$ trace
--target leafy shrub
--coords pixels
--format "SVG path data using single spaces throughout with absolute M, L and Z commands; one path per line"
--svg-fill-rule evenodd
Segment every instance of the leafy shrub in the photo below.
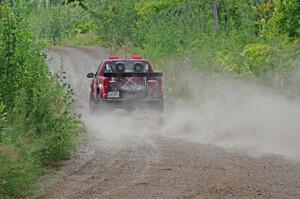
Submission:
M 0 160 L 1 164 L 0 171 L 0 198 L 13 197 L 22 197 L 33 194 L 33 190 L 37 187 L 38 169 L 35 165 L 33 160 L 25 156 L 19 152 L 17 148 L 12 145 L 6 145 L 0 144 Z
M 271 48 L 269 45 L 257 43 L 258 44 L 249 44 L 244 47 L 244 52 L 243 50 L 242 55 L 246 56 L 246 61 L 249 66 L 249 68 L 250 72 L 258 76 L 263 73 L 263 72 L 268 70 L 268 66 L 271 64 L 269 59 L 268 58 L 271 54 Z
M 44 41 L 51 45 L 55 45 L 62 44 L 66 40 L 76 40 L 76 37 L 80 34 L 92 33 L 95 29 L 94 23 L 91 22 L 90 16 L 86 11 L 82 11 L 79 7 L 75 7 L 72 5 L 66 5 L 61 1 L 50 1 L 50 4 L 46 5 L 36 0 L 34 0 L 25 4 L 24 1 L 19 1 L 15 4 L 19 7 L 20 14 L 28 19 L 30 28 L 34 31 L 34 35 L 36 39 Z
M 0 198 L 13 197 L 18 198 L 33 194 L 38 185 L 38 176 L 48 167 L 54 164 L 57 161 L 69 157 L 77 145 L 77 134 L 82 130 L 80 121 L 70 112 L 70 107 L 72 103 L 72 95 L 64 85 L 58 83 L 54 77 L 49 73 L 45 58 L 39 45 L 34 42 L 34 36 L 28 29 L 28 25 L 24 19 L 6 4 L 0 6 L 1 19 L 0 24 L 0 59 L 1 63 L 0 68 L 0 81 L 3 86 L 0 92 L 0 98 L 6 106 L 0 103 Z
M 286 35 L 290 37 L 299 37 L 300 35 L 300 14 L 299 16 L 300 10 L 300 1 L 298 0 L 275 0 L 275 8 L 273 16 L 268 23 L 269 27 L 271 27 L 271 33 L 277 33 Z

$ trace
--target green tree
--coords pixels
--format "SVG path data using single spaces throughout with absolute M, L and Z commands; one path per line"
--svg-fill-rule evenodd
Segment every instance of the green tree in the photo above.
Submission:
M 277 33 L 284 34 L 290 37 L 299 37 L 300 35 L 300 1 L 298 0 L 276 0 L 274 1 L 275 5 L 275 8 L 274 13 L 269 23 L 271 27 L 273 32 Z

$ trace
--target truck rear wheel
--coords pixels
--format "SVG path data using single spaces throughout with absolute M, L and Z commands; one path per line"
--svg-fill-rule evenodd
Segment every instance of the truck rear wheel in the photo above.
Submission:
M 155 111 L 162 112 L 164 111 L 164 101 L 162 100 L 156 100 L 158 101 L 154 101 L 150 103 L 150 108 Z
M 90 94 L 89 107 L 89 112 L 91 113 L 95 113 L 97 109 L 97 101 L 94 100 L 92 94 Z

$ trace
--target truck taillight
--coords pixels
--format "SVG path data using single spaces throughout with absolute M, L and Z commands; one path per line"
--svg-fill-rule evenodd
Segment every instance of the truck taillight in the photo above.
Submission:
M 148 80 L 148 96 L 154 98 L 152 97 L 157 98 L 157 97 L 159 98 L 163 97 L 163 79 L 161 77 L 157 77 L 157 78 L 150 80 Z
M 151 97 L 156 97 L 158 93 L 157 94 L 158 85 L 158 81 L 156 80 L 148 80 L 148 89 L 147 93 L 148 91 L 148 96 Z
M 102 84 L 103 86 L 103 98 L 107 98 L 109 89 L 109 78 L 107 77 L 106 76 L 103 80 Z

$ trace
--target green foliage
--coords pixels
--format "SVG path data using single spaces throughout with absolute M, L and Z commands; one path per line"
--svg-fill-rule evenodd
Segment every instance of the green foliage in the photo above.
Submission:
M 0 24 L 0 59 L 1 63 L 0 68 L 0 80 L 2 87 L 0 91 L 0 98 L 3 103 L 0 104 L 0 198 L 14 197 L 18 198 L 32 194 L 37 187 L 38 183 L 38 177 L 45 169 L 59 160 L 69 157 L 77 145 L 77 135 L 82 129 L 79 120 L 70 113 L 70 107 L 72 103 L 72 96 L 64 84 L 58 84 L 56 79 L 50 74 L 46 65 L 45 56 L 40 46 L 34 42 L 35 38 L 28 28 L 27 22 L 18 14 L 18 10 L 14 10 L 6 3 L 0 6 L 1 19 Z
M 0 82 L 3 87 L 0 92 L 0 98 L 3 99 L 4 103 L 11 106 L 13 99 L 13 94 L 9 92 L 15 90 L 19 85 L 18 77 L 13 75 L 13 71 L 16 69 L 16 65 L 14 65 L 13 60 L 15 54 L 16 44 L 16 34 L 19 33 L 15 31 L 16 29 L 16 22 L 13 16 L 13 13 L 4 11 L 8 9 L 7 3 L 2 7 L 0 7 L 1 19 L 0 27 L 1 31 L 0 38 L 2 48 L 0 50 L 0 61 L 2 66 L 0 69 Z
M 5 106 L 1 101 L 0 104 L 0 144 L 3 139 L 3 134 L 6 126 L 7 118 L 7 113 L 5 111 Z
M 83 10 L 79 7 L 74 7 L 74 4 L 63 4 L 64 1 L 44 1 L 34 0 L 27 2 L 23 0 L 19 0 L 16 4 L 18 6 L 20 15 L 27 19 L 29 23 L 31 29 L 34 33 L 35 39 L 41 40 L 51 45 L 55 45 L 62 44 L 66 40 L 76 40 L 79 35 L 91 33 L 95 30 L 95 26 L 92 21 L 90 16 L 86 10 Z
M 97 46 L 103 45 L 101 41 L 97 35 L 93 33 L 89 33 L 85 34 L 78 34 L 74 39 L 73 37 L 69 38 L 65 38 L 62 42 L 62 44 L 70 46 Z
M 266 71 L 268 66 L 270 63 L 267 63 L 270 61 L 266 58 L 271 55 L 271 48 L 270 46 L 265 44 L 258 43 L 256 44 L 249 44 L 245 46 L 242 55 L 245 55 L 247 60 L 250 67 L 249 68 L 251 72 L 258 76 L 263 73 L 263 69 L 264 70 Z
M 4 127 L 5 127 L 7 117 L 6 119 L 6 115 L 7 115 L 5 112 L 5 106 L 1 101 L 0 106 L 0 140 L 1 142 L 2 132 Z
M 0 198 L 5 198 L 9 196 L 17 198 L 22 197 L 33 194 L 32 190 L 34 190 L 37 186 L 37 180 L 38 170 L 34 163 L 35 162 L 24 155 L 20 155 L 17 148 L 12 145 L 4 145 L 0 144 L 0 160 L 1 164 L 0 173 Z
M 171 1 L 167 0 L 153 1 L 141 1 L 124 1 L 116 3 L 109 1 L 99 3 L 98 1 L 91 1 L 88 5 L 94 13 L 98 13 L 94 17 L 98 35 L 105 44 L 109 44 L 113 43 L 119 45 L 130 43 L 135 46 L 155 52 L 159 52 L 164 55 L 181 52 L 184 49 L 188 48 L 203 36 L 207 36 L 211 34 L 213 30 L 213 20 L 211 12 L 211 6 L 210 1 L 183 0 Z M 229 34 L 239 29 L 243 29 L 244 32 L 251 34 L 251 31 L 255 32 L 249 27 L 255 23 L 250 20 L 255 17 L 246 3 L 241 3 L 235 0 L 224 0 L 220 2 L 219 16 L 220 18 L 220 30 Z
M 165 62 L 171 57 L 177 62 L 202 71 L 232 74 L 241 77 L 253 77 L 274 86 L 286 89 L 288 72 L 297 68 L 296 64 L 289 65 L 283 60 L 288 59 L 292 52 L 298 53 L 300 49 L 289 41 L 292 36 L 298 42 L 300 37 L 297 32 L 299 28 L 299 0 L 257 1 L 217 0 L 218 6 L 219 31 L 217 35 L 214 34 L 214 19 L 212 15 L 211 1 L 181 0 L 171 1 L 167 0 L 151 1 L 147 0 L 127 1 L 106 1 L 102 2 L 91 0 L 87 4 L 94 13 L 101 13 L 93 16 L 97 27 L 97 33 L 103 43 L 109 46 L 122 46 L 130 49 L 134 53 L 139 53 L 163 67 L 170 82 L 180 69 L 172 63 Z M 300 60 L 294 57 L 295 60 Z
M 135 6 L 135 0 L 121 0 L 112 2 L 108 1 L 98 2 L 96 1 L 93 5 L 95 16 L 98 19 L 106 19 L 104 20 L 95 20 L 94 24 L 95 23 L 97 28 L 97 32 L 101 40 L 108 44 L 108 43 L 118 45 L 124 44 L 127 41 L 134 41 L 134 37 L 133 32 L 136 28 L 136 24 L 135 23 L 138 16 L 136 12 L 134 12 Z M 101 10 L 100 12 L 97 10 Z
M 185 2 L 182 0 L 165 0 L 155 1 L 141 0 L 139 4 L 137 5 L 136 9 L 138 12 L 139 16 L 144 17 L 146 17 L 152 13 L 156 13 L 171 6 L 177 5 L 180 3 Z
M 77 4 L 84 9 L 88 9 L 86 5 L 85 4 L 85 0 L 66 0 L 65 2 L 69 4 L 71 3 L 75 3 L 75 6 Z
M 64 37 L 68 34 L 66 30 L 68 25 L 67 23 L 70 21 L 70 17 L 67 14 L 68 11 L 60 7 L 56 6 L 52 6 L 48 8 L 43 7 L 35 9 L 35 13 L 30 15 L 30 23 L 33 30 L 35 30 L 35 34 L 37 38 L 46 40 L 55 45 L 55 44 L 59 44 Z
M 298 0 L 276 0 L 275 3 L 275 10 L 273 16 L 269 22 L 269 26 L 271 27 L 272 32 L 278 33 L 286 35 L 290 37 L 299 37 L 300 35 L 300 1 Z

